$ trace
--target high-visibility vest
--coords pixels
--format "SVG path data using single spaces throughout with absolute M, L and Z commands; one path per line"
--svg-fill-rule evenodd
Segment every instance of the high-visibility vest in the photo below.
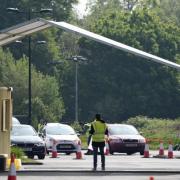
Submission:
M 94 129 L 94 134 L 92 136 L 92 141 L 95 142 L 101 142 L 105 141 L 105 135 L 106 127 L 107 129 L 106 123 L 102 123 L 101 121 L 96 121 L 92 122 L 92 125 Z
M 44 126 L 43 124 L 39 123 L 38 126 L 38 132 L 41 132 Z

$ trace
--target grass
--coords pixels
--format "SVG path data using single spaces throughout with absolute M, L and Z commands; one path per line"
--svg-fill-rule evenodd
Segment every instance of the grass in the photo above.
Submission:
M 139 117 L 132 118 L 130 119 L 125 123 L 134 125 L 142 134 L 147 140 L 149 140 L 150 149 L 157 149 L 159 148 L 160 140 L 162 140 L 165 148 L 167 149 L 170 141 L 173 145 L 178 144 L 180 144 L 180 119 L 173 120 L 169 119 L 164 119 L 150 118 L 138 116 Z

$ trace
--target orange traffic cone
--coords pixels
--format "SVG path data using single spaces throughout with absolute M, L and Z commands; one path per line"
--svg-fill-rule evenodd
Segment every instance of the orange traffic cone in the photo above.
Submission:
M 11 154 L 11 161 L 9 173 L 8 178 L 8 180 L 16 180 L 16 174 L 15 163 L 14 165 L 15 158 L 14 154 Z
M 54 140 L 53 140 L 52 153 L 51 159 L 52 158 L 57 158 L 57 150 L 56 146 L 57 142 Z
M 149 158 L 149 146 L 147 140 L 146 141 L 144 152 L 144 158 Z
M 169 142 L 168 153 L 168 158 L 173 158 L 173 147 L 171 142 Z
M 106 140 L 105 145 L 105 155 L 109 155 L 110 151 L 109 153 L 109 147 L 108 140 Z
M 164 155 L 164 148 L 163 143 L 164 142 L 160 141 L 159 151 L 159 155 Z
M 81 143 L 82 142 L 78 141 L 78 145 L 76 155 L 76 159 L 82 159 L 81 145 Z

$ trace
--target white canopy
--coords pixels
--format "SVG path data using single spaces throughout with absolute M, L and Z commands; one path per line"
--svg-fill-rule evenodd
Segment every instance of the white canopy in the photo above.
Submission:
M 65 22 L 60 22 L 50 21 L 42 19 L 33 19 L 35 20 L 28 21 L 24 23 L 19 24 L 10 28 L 0 31 L 0 46 L 1 46 L 5 45 L 22 38 L 35 32 L 37 32 L 50 27 L 54 26 L 58 28 L 63 29 L 67 31 L 75 33 L 88 38 L 104 44 L 133 54 L 162 64 L 175 68 L 180 71 L 180 65 L 176 63 L 170 61 L 151 54 L 126 45 L 108 38 L 102 36 L 89 31 L 83 29 Z

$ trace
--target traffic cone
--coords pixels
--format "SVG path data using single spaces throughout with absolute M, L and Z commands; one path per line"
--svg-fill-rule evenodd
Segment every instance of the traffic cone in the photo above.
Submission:
M 159 151 L 159 155 L 162 156 L 164 155 L 164 148 L 163 143 L 164 142 L 160 141 Z
M 8 180 L 16 180 L 16 170 L 14 162 L 15 162 L 15 158 L 14 154 L 11 154 L 11 162 L 9 171 Z
M 109 155 L 110 151 L 109 152 L 109 147 L 108 140 L 106 140 L 105 145 L 105 155 Z
M 57 158 L 57 150 L 56 146 L 57 142 L 54 140 L 53 140 L 52 153 L 51 159 L 52 158 Z
M 144 158 L 149 158 L 149 146 L 147 140 L 146 141 L 144 152 Z
M 78 143 L 76 155 L 76 159 L 82 159 L 81 145 L 81 142 L 79 140 Z
M 173 158 L 173 147 L 171 142 L 169 142 L 168 153 L 168 158 Z
M 149 180 L 154 180 L 154 178 L 155 177 L 151 176 L 150 175 Z

